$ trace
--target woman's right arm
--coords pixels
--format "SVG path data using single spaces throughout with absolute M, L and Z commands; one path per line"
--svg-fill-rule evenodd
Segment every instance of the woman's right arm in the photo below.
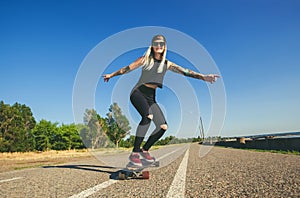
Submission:
M 137 68 L 141 66 L 142 65 L 143 57 L 141 57 L 139 58 L 129 65 L 122 68 L 117 71 L 114 72 L 110 74 L 107 74 L 103 75 L 105 83 L 106 82 L 108 82 L 110 78 L 114 77 L 115 76 L 122 75 L 128 73 Z

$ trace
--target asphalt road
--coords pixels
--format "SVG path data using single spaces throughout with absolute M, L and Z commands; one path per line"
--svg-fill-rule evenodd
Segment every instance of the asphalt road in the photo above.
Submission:
M 119 169 L 114 166 L 123 166 L 127 161 L 128 153 L 119 153 L 102 156 L 96 155 L 93 159 L 84 161 L 75 162 L 71 162 L 54 166 L 48 166 L 1 173 L 0 176 L 0 197 L 71 197 L 75 198 L 80 197 L 300 197 L 300 156 L 250 151 L 217 147 L 202 146 L 197 144 L 184 144 L 182 145 L 170 146 L 150 152 L 161 162 L 161 167 L 150 169 L 150 180 L 144 180 L 139 179 L 133 180 L 118 180 L 117 177 Z M 205 149 L 209 151 L 206 155 Z

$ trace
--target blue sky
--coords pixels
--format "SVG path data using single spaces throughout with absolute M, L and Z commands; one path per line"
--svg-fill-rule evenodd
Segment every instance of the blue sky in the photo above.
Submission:
M 44 119 L 62 123 L 70 123 L 74 121 L 72 111 L 72 95 L 75 78 L 82 61 L 95 46 L 108 37 L 126 29 L 144 26 L 162 26 L 178 30 L 192 37 L 205 47 L 219 68 L 225 86 L 227 99 L 226 116 L 223 130 L 215 135 L 228 136 L 291 131 L 299 131 L 300 94 L 299 90 L 300 80 L 300 35 L 300 2 L 296 0 L 239 0 L 217 1 L 129 1 L 125 3 L 121 1 L 66 0 L 62 1 L 23 1 L 5 0 L 0 2 L 0 100 L 10 104 L 17 102 L 25 104 L 31 108 L 37 120 Z M 172 135 L 178 126 L 178 102 L 174 94 L 167 88 L 158 91 L 158 101 L 166 112 L 170 129 L 167 134 Z M 206 84 L 192 79 L 188 79 L 196 90 L 205 127 L 208 127 L 210 120 L 210 99 Z M 103 85 L 100 81 L 96 91 L 96 109 L 103 117 L 108 108 L 109 102 L 106 97 L 110 97 L 114 85 L 119 79 L 115 78 L 109 84 Z M 137 57 L 143 54 L 143 50 L 138 50 L 122 55 L 106 71 L 111 72 L 120 67 L 127 65 Z M 170 53 L 169 58 L 185 67 L 193 67 L 179 57 Z M 138 117 L 135 111 L 131 108 L 130 113 L 133 118 L 132 123 L 138 122 Z M 139 73 L 130 73 L 127 77 L 131 79 Z

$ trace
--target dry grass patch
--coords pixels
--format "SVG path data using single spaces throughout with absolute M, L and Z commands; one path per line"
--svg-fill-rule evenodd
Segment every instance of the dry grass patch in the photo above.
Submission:
M 102 148 L 100 149 L 96 149 L 92 151 L 87 149 L 78 150 L 74 150 L 58 151 L 53 150 L 42 152 L 24 152 L 4 153 L 0 153 L 0 173 L 14 170 L 18 170 L 26 168 L 32 168 L 44 166 L 55 165 L 69 162 L 73 162 L 83 160 L 94 157 L 93 153 L 107 155 L 116 154 L 124 152 L 130 152 L 133 148 Z M 155 146 L 150 150 L 155 150 L 161 147 L 159 146 Z
M 0 153 L 0 160 L 26 160 L 35 159 L 33 160 L 42 159 L 46 159 L 55 158 L 60 157 L 58 158 L 67 157 L 72 157 L 85 156 L 90 155 L 90 154 L 87 149 L 83 149 L 85 150 L 74 150 L 60 151 L 56 151 L 52 150 L 43 152 L 22 152 L 4 153 Z
M 0 153 L 0 172 L 4 172 L 13 170 L 17 170 L 27 168 L 31 168 L 38 167 L 46 165 L 51 165 L 69 162 L 70 161 L 74 161 L 81 160 L 85 158 L 89 158 L 92 156 L 90 152 L 86 149 L 82 150 L 76 150 L 60 151 L 56 151 L 50 150 L 52 151 L 38 152 L 28 152 L 20 153 L 22 152 L 6 153 Z

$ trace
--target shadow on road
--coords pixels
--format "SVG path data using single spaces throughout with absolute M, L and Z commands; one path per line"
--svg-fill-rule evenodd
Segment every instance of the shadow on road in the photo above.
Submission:
M 79 165 L 66 165 L 48 166 L 44 166 L 41 168 L 55 168 L 72 169 L 83 170 L 88 171 L 92 171 L 106 173 L 110 174 L 110 179 L 118 179 L 118 175 L 120 171 L 120 168 L 118 168 L 110 166 L 91 165 L 90 165 L 81 164 Z M 117 171 L 113 171 L 108 169 L 117 169 Z

